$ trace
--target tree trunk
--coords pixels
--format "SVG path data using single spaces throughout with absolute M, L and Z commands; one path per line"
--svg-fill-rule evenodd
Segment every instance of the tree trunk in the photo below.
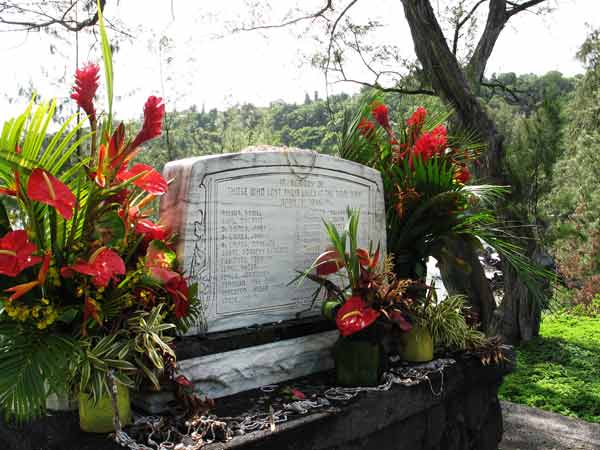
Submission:
M 489 334 L 494 334 L 495 328 L 492 328 L 494 313 L 496 309 L 496 302 L 482 266 L 476 253 L 473 249 L 473 244 L 467 241 L 454 241 L 447 244 L 448 255 L 433 255 L 438 261 L 443 283 L 449 295 L 465 295 L 468 299 L 472 312 L 476 315 L 482 330 Z
M 494 45 L 507 20 L 504 0 L 494 0 L 490 2 L 490 12 L 484 32 L 468 71 L 473 78 L 470 84 L 449 47 L 433 11 L 429 0 L 401 0 L 411 31 L 416 53 L 434 90 L 446 104 L 453 108 L 460 123 L 467 128 L 476 132 L 487 143 L 487 149 L 475 173 L 487 183 L 505 185 L 509 182 L 503 171 L 503 136 L 499 134 L 494 123 L 477 98 L 471 86 L 479 83 Z M 504 260 L 506 299 L 497 310 L 492 292 L 473 246 L 455 242 L 453 246 L 454 256 L 465 262 L 470 270 L 460 270 L 449 258 L 441 258 L 440 267 L 444 281 L 450 293 L 462 293 L 479 314 L 483 329 L 489 334 L 499 332 L 512 342 L 519 339 L 530 339 L 539 325 L 539 308 L 534 308 L 528 290 Z M 505 220 L 512 222 L 515 218 L 505 216 Z

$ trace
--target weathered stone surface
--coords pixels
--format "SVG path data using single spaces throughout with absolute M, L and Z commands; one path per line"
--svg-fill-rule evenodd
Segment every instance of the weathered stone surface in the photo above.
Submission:
M 379 172 L 359 164 L 309 151 L 262 151 L 210 156 L 171 162 L 165 167 L 165 177 L 175 179 L 161 203 L 161 220 L 179 234 L 178 252 L 186 274 L 201 287 L 199 292 L 204 306 L 204 316 L 195 333 L 213 332 L 319 314 L 319 305 L 310 305 L 315 285 L 307 282 L 300 288 L 288 285 L 298 271 L 306 268 L 329 242 L 321 219 L 330 220 L 339 226 L 345 223 L 347 206 L 361 210 L 359 230 L 360 244 L 366 246 L 371 242 L 385 246 L 385 218 L 382 181 Z
M 225 352 L 206 355 L 180 361 L 178 365 L 180 372 L 193 382 L 197 391 L 211 398 L 219 398 L 259 387 L 332 369 L 335 365 L 330 351 L 339 335 L 337 329 L 326 332 Z M 136 396 L 135 404 L 146 411 L 156 413 L 168 410 L 168 403 L 174 398 L 167 391 Z

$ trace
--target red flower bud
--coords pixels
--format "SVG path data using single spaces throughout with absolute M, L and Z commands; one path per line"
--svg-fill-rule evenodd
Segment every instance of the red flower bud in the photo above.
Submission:
M 100 68 L 98 65 L 93 64 L 89 64 L 81 68 L 76 70 L 75 79 L 75 85 L 71 94 L 71 98 L 75 100 L 80 108 L 86 113 L 91 120 L 95 120 L 96 116 L 93 101 L 98 85 L 99 72 Z
M 387 130 L 391 129 L 389 121 L 389 111 L 388 107 L 384 104 L 379 104 L 372 109 L 372 114 L 375 119 L 383 128 Z
M 406 121 L 407 126 L 412 127 L 420 128 L 424 123 L 427 113 L 426 109 L 423 107 L 418 107 L 414 112 L 410 118 Z
M 144 108 L 144 122 L 142 128 L 131 144 L 131 148 L 134 149 L 143 143 L 156 137 L 160 136 L 161 132 L 162 124 L 165 112 L 165 106 L 161 97 L 150 96 L 146 102 Z

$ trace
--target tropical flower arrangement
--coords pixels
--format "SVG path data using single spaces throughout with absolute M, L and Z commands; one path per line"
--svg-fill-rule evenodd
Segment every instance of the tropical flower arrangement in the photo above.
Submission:
M 374 250 L 371 244 L 369 250 L 358 246 L 358 236 L 359 210 L 347 209 L 348 218 L 344 229 L 340 233 L 334 224 L 325 221 L 325 226 L 331 245 L 304 271 L 294 281 L 302 281 L 307 278 L 319 285 L 313 296 L 315 300 L 322 295 L 325 299 L 322 304 L 323 315 L 328 319 L 334 321 L 341 336 L 335 350 L 338 383 L 344 385 L 377 385 L 381 373 L 384 368 L 381 348 L 383 327 L 390 326 L 407 332 L 412 328 L 404 311 L 406 303 L 409 299 L 408 290 L 412 283 L 410 280 L 399 280 L 393 275 L 391 259 L 383 256 L 379 246 Z
M 508 190 L 504 187 L 491 185 L 473 184 L 469 165 L 474 164 L 482 148 L 471 136 L 450 136 L 444 123 L 449 118 L 449 114 L 432 114 L 422 107 L 417 108 L 409 118 L 395 126 L 390 119 L 388 107 L 377 100 L 367 102 L 355 113 L 347 113 L 339 150 L 340 156 L 378 169 L 382 175 L 387 215 L 387 228 L 388 248 L 395 258 L 395 269 L 398 276 L 409 278 L 422 278 L 425 274 L 425 259 L 430 256 L 441 257 L 449 240 L 458 239 L 478 246 L 483 239 L 511 256 L 515 253 L 498 236 L 497 222 L 491 210 L 493 203 Z
M 158 390 L 162 377 L 190 384 L 175 373 L 175 355 L 172 343 L 175 332 L 183 332 L 196 320 L 198 309 L 194 286 L 190 286 L 177 266 L 171 231 L 152 219 L 155 200 L 166 192 L 168 183 L 155 168 L 132 162 L 144 143 L 160 135 L 165 109 L 162 99 L 151 95 L 145 103 L 143 126 L 131 137 L 123 124 L 113 127 L 112 106 L 112 62 L 103 22 L 99 19 L 107 83 L 108 113 L 98 114 L 94 103 L 99 81 L 100 66 L 90 64 L 76 71 L 72 97 L 87 118 L 69 128 L 78 116 L 71 117 L 54 134 L 47 131 L 55 111 L 55 101 L 35 106 L 33 101 L 22 115 L 5 123 L 0 138 L 0 353 L 0 409 L 21 421 L 32 418 L 44 412 L 46 398 L 51 393 L 86 395 L 95 404 L 115 386 L 134 387 L 147 380 Z

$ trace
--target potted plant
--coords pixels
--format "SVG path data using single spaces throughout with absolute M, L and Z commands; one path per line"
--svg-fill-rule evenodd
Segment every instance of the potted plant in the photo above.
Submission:
M 177 266 L 171 232 L 152 218 L 153 200 L 166 192 L 168 183 L 153 167 L 131 162 L 144 143 L 160 135 L 164 111 L 162 99 L 151 96 L 145 104 L 143 126 L 133 138 L 128 138 L 124 125 L 112 126 L 112 65 L 101 13 L 99 19 L 108 92 L 108 113 L 97 114 L 94 103 L 100 68 L 91 64 L 77 71 L 72 97 L 85 113 L 89 131 L 82 121 L 69 128 L 76 118 L 72 117 L 54 134 L 47 133 L 55 110 L 55 103 L 30 104 L 22 115 L 5 123 L 0 136 L 0 293 L 0 409 L 20 421 L 33 418 L 43 413 L 49 393 L 70 393 L 78 395 L 82 430 L 105 432 L 113 429 L 113 416 L 117 415 L 124 424 L 130 419 L 129 390 L 146 380 L 158 389 L 160 373 L 182 382 L 188 381 L 175 375 L 173 333 L 186 331 L 200 312 L 194 292 Z
M 403 310 L 413 325 L 412 329 L 402 336 L 401 355 L 403 360 L 413 362 L 426 362 L 433 359 L 435 351 L 445 351 L 452 350 L 456 351 L 465 350 L 469 336 L 473 338 L 477 332 L 483 338 L 483 334 L 469 326 L 465 314 L 468 310 L 464 302 L 464 298 L 460 296 L 450 296 L 442 300 L 438 300 L 434 288 L 430 287 L 425 296 L 404 303 Z
M 390 271 L 390 260 L 382 257 L 379 247 L 367 250 L 358 246 L 358 230 L 359 214 L 357 210 L 348 209 L 348 218 L 345 228 L 341 233 L 332 223 L 325 222 L 326 230 L 332 245 L 315 259 L 314 263 L 295 280 L 302 280 L 307 277 L 319 285 L 314 295 L 315 300 L 323 291 L 326 298 L 322 305 L 323 316 L 334 321 L 340 333 L 340 337 L 333 350 L 336 368 L 337 383 L 346 386 L 370 386 L 377 385 L 381 374 L 385 366 L 382 344 L 384 330 L 381 324 L 385 322 L 407 332 L 411 327 L 400 307 L 410 282 L 396 279 Z

